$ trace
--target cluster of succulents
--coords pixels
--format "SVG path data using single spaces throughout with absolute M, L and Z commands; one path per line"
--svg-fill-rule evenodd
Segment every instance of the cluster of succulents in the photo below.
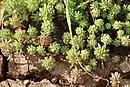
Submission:
M 44 60 L 44 66 L 47 70 L 51 69 L 54 63 L 54 59 L 50 55 L 51 54 L 60 54 L 64 55 L 67 61 L 73 65 L 80 65 L 80 64 L 84 66 L 85 70 L 90 71 L 96 67 L 98 63 L 106 61 L 108 57 L 111 50 L 108 46 L 114 45 L 115 47 L 124 46 L 130 46 L 130 5 L 125 5 L 122 1 L 108 0 L 99 0 L 91 1 L 89 6 L 83 4 L 85 0 L 25 0 L 27 1 L 19 0 L 6 0 L 5 5 L 4 21 L 3 28 L 0 32 L 0 50 L 6 55 L 12 54 L 16 52 L 26 52 L 31 55 L 40 54 L 38 55 L 48 54 L 43 56 L 46 58 Z M 61 27 L 57 26 L 59 19 L 61 24 L 61 20 L 65 26 Z M 120 20 L 118 17 L 123 14 L 125 19 Z M 68 26 L 63 22 L 67 20 Z M 113 32 L 115 33 L 115 37 L 112 36 Z M 63 31 L 58 34 L 59 31 Z

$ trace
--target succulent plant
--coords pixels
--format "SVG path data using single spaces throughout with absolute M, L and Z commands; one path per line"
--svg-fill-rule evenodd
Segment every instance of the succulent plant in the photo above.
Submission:
M 92 70 L 92 66 L 90 65 L 86 65 L 84 68 L 85 70 L 90 72 Z
M 39 8 L 40 14 L 39 12 L 39 16 L 43 19 L 41 20 L 52 20 L 53 18 L 54 13 L 55 15 L 54 6 L 50 4 L 44 4 L 42 8 Z
M 108 53 L 109 51 L 106 47 L 106 45 L 101 46 L 99 43 L 97 48 L 96 46 L 94 52 L 94 53 L 96 57 L 96 59 L 105 61 L 109 54 Z
M 120 83 L 121 77 L 120 73 L 116 72 L 115 73 L 111 73 L 110 81 L 111 80 L 110 82 L 112 86 L 113 87 L 118 87 Z
M 115 21 L 113 25 L 113 28 L 116 29 L 121 29 L 122 27 L 123 26 L 121 21 Z
M 128 35 L 126 36 L 122 36 L 121 39 L 121 44 L 125 46 L 129 46 L 130 44 L 130 40 Z
M 19 29 L 15 31 L 14 38 L 15 38 L 20 42 L 21 42 L 26 38 L 26 34 L 25 30 Z
M 51 70 L 55 65 L 55 63 L 54 65 L 55 61 L 50 55 L 49 57 L 45 57 L 43 61 L 43 65 L 47 70 Z
M 100 27 L 104 24 L 103 19 L 98 19 L 94 21 L 94 24 L 98 27 Z
M 51 44 L 50 43 L 49 49 L 50 51 L 55 53 L 59 53 L 61 48 L 60 46 L 61 45 L 56 42 L 55 42 Z
M 64 13 L 65 8 L 63 7 L 65 7 L 63 3 L 62 2 L 58 2 L 60 3 L 57 3 L 55 7 L 58 14 L 59 13 Z
M 103 34 L 101 37 L 101 42 L 105 44 L 106 45 L 111 43 L 112 41 L 111 37 L 107 34 Z
M 63 39 L 64 44 L 69 44 L 71 39 L 70 34 L 69 32 L 65 32 L 62 37 Z
M 45 50 L 46 49 L 42 46 L 40 45 L 36 47 L 36 51 L 41 55 L 45 53 L 46 53 Z
M 11 36 L 12 35 L 10 30 L 8 29 L 4 29 L 0 30 L 0 38 L 10 38 Z
M 41 31 L 41 35 L 42 34 L 46 36 L 52 35 L 50 34 L 55 32 L 55 26 L 53 22 L 49 20 L 45 20 L 47 21 L 44 21 L 44 23 L 42 23 L 41 29 L 42 27 Z
M 92 9 L 91 13 L 93 17 L 99 17 L 100 15 L 100 10 L 97 8 L 93 9 Z
M 75 31 L 76 31 L 76 33 L 80 38 L 84 39 L 86 36 L 86 32 L 82 29 L 84 28 L 78 27 L 77 27 Z
M 28 53 L 32 55 L 34 55 L 37 51 L 36 47 L 32 45 L 29 45 L 27 48 Z
M 15 48 L 15 49 L 17 52 L 21 52 L 24 46 L 23 44 L 15 40 L 15 42 L 13 44 Z
M 29 36 L 34 37 L 36 37 L 38 33 L 37 29 L 34 27 L 30 25 L 29 24 L 29 29 L 27 31 L 29 35 Z
M 24 2 L 26 2 L 28 10 L 31 12 L 33 12 L 37 10 L 38 8 L 39 3 L 38 0 L 27 0 Z

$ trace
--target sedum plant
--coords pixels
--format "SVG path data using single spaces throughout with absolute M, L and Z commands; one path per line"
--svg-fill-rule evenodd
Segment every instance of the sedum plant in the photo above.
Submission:
M 127 84 L 122 87 L 130 87 L 130 84 Z
M 95 70 L 96 67 L 98 62 L 97 62 L 96 58 L 92 58 L 94 59 L 90 59 L 90 61 L 89 65 L 91 65 Z
M 24 46 L 23 45 L 23 44 L 15 40 L 13 44 L 15 48 L 16 52 L 21 52 Z
M 110 44 L 112 41 L 111 37 L 107 34 L 103 34 L 101 37 L 101 42 L 105 44 L 106 45 Z
M 113 25 L 113 28 L 117 30 L 117 29 L 121 29 L 123 26 L 121 21 L 115 21 Z
M 92 9 L 91 13 L 93 18 L 94 16 L 95 18 L 99 17 L 101 12 L 100 13 L 100 9 L 96 8 Z
M 28 12 L 33 12 L 37 10 L 39 6 L 37 5 L 39 5 L 39 1 L 37 0 L 28 0 L 24 1 L 26 2 L 28 10 L 30 11 Z
M 32 45 L 29 45 L 27 48 L 27 52 L 32 55 L 34 55 L 37 51 L 36 47 Z
M 104 23 L 102 19 L 98 19 L 94 21 L 94 23 L 97 27 L 101 27 Z
M 5 39 L 1 39 L 0 45 L 0 49 L 3 55 L 7 57 L 13 53 L 14 51 L 14 46 L 12 44 L 12 40 L 10 39 L 11 40 Z
M 65 32 L 62 37 L 63 39 L 64 44 L 70 44 L 71 36 L 70 38 L 70 33 L 69 32 Z
M 37 53 L 42 54 L 46 53 L 45 50 L 46 49 L 42 46 L 40 45 L 39 44 L 36 48 Z
M 91 65 L 87 65 L 84 67 L 85 71 L 91 72 L 90 71 L 92 70 L 92 66 Z
M 90 34 L 87 40 L 88 44 L 88 47 L 92 48 L 96 46 L 97 44 L 97 42 L 95 34 L 91 34 L 91 36 Z
M 20 42 L 21 42 L 26 38 L 26 34 L 25 30 L 19 29 L 15 31 L 14 38 Z
M 50 69 L 54 68 L 55 64 L 54 65 L 55 61 L 50 55 L 49 57 L 45 57 L 43 61 L 43 65 L 46 69 L 47 70 L 52 70 Z
M 44 36 L 48 36 L 55 32 L 55 26 L 53 22 L 49 20 L 46 20 L 46 22 L 45 20 L 43 24 L 42 22 L 41 30 L 41 34 L 46 35 Z
M 128 35 L 126 36 L 122 36 L 121 39 L 121 44 L 124 46 L 129 46 L 130 44 L 130 40 Z
M 106 23 L 105 26 L 106 29 L 110 29 L 111 28 L 111 24 L 110 23 Z
M 104 26 L 104 22 L 103 19 L 96 19 L 94 22 L 94 23 L 96 26 L 97 28 L 98 26 L 99 31 L 103 32 L 105 30 Z
M 96 59 L 100 60 L 105 61 L 109 54 L 108 53 L 109 51 L 106 47 L 106 45 L 101 46 L 99 43 L 97 48 L 96 46 L 94 49 L 94 54 L 96 57 Z
M 123 35 L 124 37 L 124 30 L 118 30 L 117 32 L 117 36 L 120 40 Z
M 61 48 L 59 43 L 55 42 L 51 44 L 50 43 L 49 49 L 50 51 L 55 53 L 59 53 Z
M 70 42 L 73 48 L 74 47 L 74 45 L 77 50 L 79 49 L 83 49 L 84 45 L 84 40 L 82 38 L 75 35 L 73 38 L 74 39 L 70 41 Z
M 89 51 L 87 49 L 85 50 L 77 51 L 75 52 L 74 48 L 71 48 L 68 52 L 67 50 L 67 54 L 66 58 L 69 62 L 69 64 L 70 62 L 72 66 L 76 64 L 76 65 L 80 62 L 81 63 L 87 59 L 88 59 L 89 55 Z
M 114 45 L 117 47 L 121 45 L 121 43 L 120 39 L 116 38 L 113 42 L 113 46 Z
M 27 30 L 27 34 L 28 33 L 30 37 L 36 37 L 38 33 L 37 29 L 34 27 L 30 25 L 29 24 L 29 29 Z
M 90 34 L 94 34 L 97 33 L 97 27 L 94 25 L 90 25 L 89 29 L 88 30 L 89 35 Z
M 3 29 L 1 30 L 0 31 L 0 38 L 11 38 L 12 33 L 11 32 L 9 29 Z
M 58 14 L 59 13 L 64 13 L 65 7 L 64 9 L 64 4 L 61 2 L 60 2 L 56 4 L 55 8 Z
M 113 87 L 119 87 L 120 82 L 121 78 L 121 77 L 120 73 L 116 72 L 115 73 L 111 73 L 110 82 L 112 86 Z
M 55 14 L 54 6 L 53 5 L 44 3 L 43 7 L 41 8 L 39 8 L 39 12 L 40 10 L 39 15 L 42 19 L 42 20 L 46 21 L 44 20 L 52 20 L 53 18 L 54 13 Z
M 82 29 L 84 28 L 78 27 L 77 27 L 75 31 L 76 31 L 76 33 L 78 36 L 79 37 L 83 39 L 86 37 L 86 32 Z

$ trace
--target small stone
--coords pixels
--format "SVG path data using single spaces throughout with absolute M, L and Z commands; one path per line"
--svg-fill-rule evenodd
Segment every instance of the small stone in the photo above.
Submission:
M 57 77 L 55 77 L 51 79 L 51 81 L 54 85 L 57 81 Z
M 130 60 L 129 62 L 125 61 L 126 62 L 121 63 L 119 66 L 123 73 L 127 73 L 130 72 Z
M 24 85 L 27 85 L 29 82 L 29 80 L 24 80 Z

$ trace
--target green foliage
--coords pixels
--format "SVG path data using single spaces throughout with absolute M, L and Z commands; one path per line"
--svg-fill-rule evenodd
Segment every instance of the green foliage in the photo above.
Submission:
M 98 26 L 99 31 L 103 31 L 102 32 L 105 30 L 104 25 L 104 21 L 101 19 L 96 19 L 94 22 L 94 23 L 96 26 L 97 28 Z
M 60 48 L 62 47 L 59 46 L 61 45 L 56 42 L 55 42 L 51 44 L 50 43 L 49 49 L 51 52 L 58 53 L 60 52 Z
M 120 82 L 121 78 L 122 78 L 120 73 L 116 72 L 115 73 L 111 73 L 110 82 L 113 87 L 119 86 L 117 85 L 121 83 Z
M 103 34 L 101 37 L 101 42 L 105 44 L 106 45 L 111 43 L 112 41 L 111 37 L 107 34 Z
M 123 36 L 124 36 L 124 30 L 118 30 L 117 33 L 117 37 L 120 38 Z
M 6 9 L 5 9 L 8 13 L 12 13 L 11 14 L 16 12 L 21 13 L 23 12 L 23 8 L 25 11 L 26 4 L 24 0 L 6 0 L 5 4 L 6 2 Z
M 121 44 L 124 46 L 129 46 L 130 44 L 130 42 L 129 35 L 127 36 L 122 36 L 121 39 Z
M 79 37 L 83 39 L 86 38 L 86 32 L 82 29 L 84 28 L 78 27 L 76 29 L 76 33 L 78 36 Z
M 121 29 L 122 27 L 123 26 L 121 21 L 115 21 L 113 25 L 113 28 L 116 29 Z
M 42 56 L 50 55 L 52 53 L 63 54 L 71 65 L 79 65 L 84 67 L 86 71 L 90 71 L 96 68 L 100 60 L 102 62 L 106 60 L 109 55 L 109 51 L 111 47 L 111 45 L 116 47 L 125 46 L 130 46 L 130 5 L 125 4 L 121 1 L 107 0 L 87 0 L 89 1 L 81 0 L 25 0 L 27 1 L 21 0 L 5 0 L 5 7 L 4 16 L 1 17 L 0 24 L 1 29 L 0 32 L 0 49 L 5 56 L 13 55 L 16 52 L 22 52 L 27 51 L 29 54 L 34 55 L 38 54 Z M 48 70 L 53 69 L 55 60 L 50 56 L 46 56 L 43 62 L 43 66 Z M 68 28 L 66 24 L 67 19 Z M 87 6 L 89 2 L 90 6 Z M 2 23 L 2 28 L 1 26 Z
M 92 9 L 91 13 L 93 17 L 99 17 L 100 15 L 100 10 L 97 8 L 93 9 Z
M 95 25 L 91 25 L 88 30 L 89 34 L 93 34 L 97 32 L 97 27 Z
M 10 38 L 11 36 L 11 31 L 8 29 L 3 29 L 1 30 L 0 31 L 0 38 Z
M 93 59 L 90 59 L 90 63 L 89 64 L 94 68 L 96 68 L 98 62 L 97 61 L 94 57 Z
M 33 12 L 37 10 L 38 8 L 38 4 L 39 4 L 38 0 L 28 0 L 24 1 L 26 2 L 28 10 L 31 12 Z
M 110 29 L 111 28 L 111 24 L 110 23 L 106 23 L 105 26 L 106 29 Z
M 15 31 L 14 38 L 16 38 L 19 42 L 23 41 L 26 37 L 26 33 L 25 30 L 19 29 Z
M 27 31 L 29 35 L 29 36 L 34 37 L 36 37 L 38 33 L 37 29 L 34 27 L 30 25 L 29 24 L 29 29 Z
M 0 48 L 1 52 L 5 55 L 4 56 L 8 57 L 10 55 L 14 52 L 14 48 L 11 42 L 12 42 L 12 40 L 4 39 L 2 40 L 1 40 L 0 44 Z
M 75 35 L 73 38 L 73 43 L 72 40 L 70 42 L 73 48 L 74 47 L 74 45 L 77 50 L 79 49 L 82 49 L 84 46 L 84 40 L 82 38 Z
M 58 2 L 60 3 L 57 3 L 55 7 L 58 14 L 59 13 L 64 13 L 65 7 L 64 9 L 64 4 L 62 2 Z
M 97 27 L 101 27 L 104 23 L 102 19 L 98 19 L 94 21 L 94 23 Z
M 129 13 L 126 15 L 126 19 L 129 20 L 130 20 L 130 13 Z
M 96 46 L 97 44 L 97 42 L 95 34 L 91 34 L 91 36 L 90 34 L 87 41 L 88 43 L 88 47 L 92 48 Z
M 49 20 L 45 20 L 47 21 L 44 21 L 44 23 L 42 23 L 41 29 L 42 27 L 41 32 L 42 34 L 46 36 L 48 36 L 55 32 L 55 26 L 53 22 Z
M 27 48 L 27 52 L 32 55 L 34 55 L 37 51 L 36 47 L 32 45 L 29 45 Z
M 117 46 L 116 47 L 120 46 L 121 42 L 120 39 L 116 38 L 113 42 L 113 45 Z
M 81 50 L 80 57 L 81 55 L 81 59 L 85 61 L 85 60 L 90 58 L 88 58 L 90 53 L 87 49 L 83 49 L 85 50 Z
M 52 20 L 53 18 L 54 13 L 55 14 L 54 6 L 49 4 L 44 4 L 42 8 L 39 8 L 40 12 L 39 11 L 39 15 L 42 19 L 43 20 Z
M 75 51 L 74 48 L 71 48 L 68 52 L 67 50 L 67 54 L 66 59 L 70 61 L 68 62 L 72 64 L 72 65 L 77 64 L 80 62 L 82 63 L 82 61 L 84 61 L 89 58 L 89 51 L 87 49 L 79 51 Z
M 92 70 L 92 66 L 88 65 L 87 64 L 84 68 L 85 70 L 90 72 Z
M 80 20 L 79 22 L 79 26 L 83 28 L 88 27 L 89 24 L 87 20 L 83 19 L 85 20 Z
M 43 65 L 47 70 L 51 70 L 55 65 L 55 63 L 54 65 L 55 61 L 50 55 L 49 57 L 45 57 L 45 59 L 43 61 Z
M 41 54 L 41 55 L 46 53 L 45 50 L 45 48 L 44 47 L 39 45 L 39 46 L 36 47 L 36 51 L 40 54 Z
M 18 15 L 15 15 L 9 18 L 9 24 L 13 25 L 14 26 L 20 26 L 21 24 L 20 19 L 16 16 Z
M 64 44 L 69 44 L 71 39 L 70 34 L 69 32 L 65 32 L 62 37 L 63 39 Z
M 48 4 L 56 5 L 55 4 L 59 1 L 57 0 L 48 0 Z
M 94 52 L 94 53 L 96 57 L 96 59 L 100 60 L 105 61 L 109 54 L 108 53 L 109 51 L 106 47 L 106 45 L 100 46 L 102 45 L 98 44 L 98 47 L 95 47 Z
M 21 52 L 24 46 L 22 46 L 24 45 L 19 42 L 15 40 L 16 41 L 12 44 L 15 46 L 15 50 L 18 52 Z

